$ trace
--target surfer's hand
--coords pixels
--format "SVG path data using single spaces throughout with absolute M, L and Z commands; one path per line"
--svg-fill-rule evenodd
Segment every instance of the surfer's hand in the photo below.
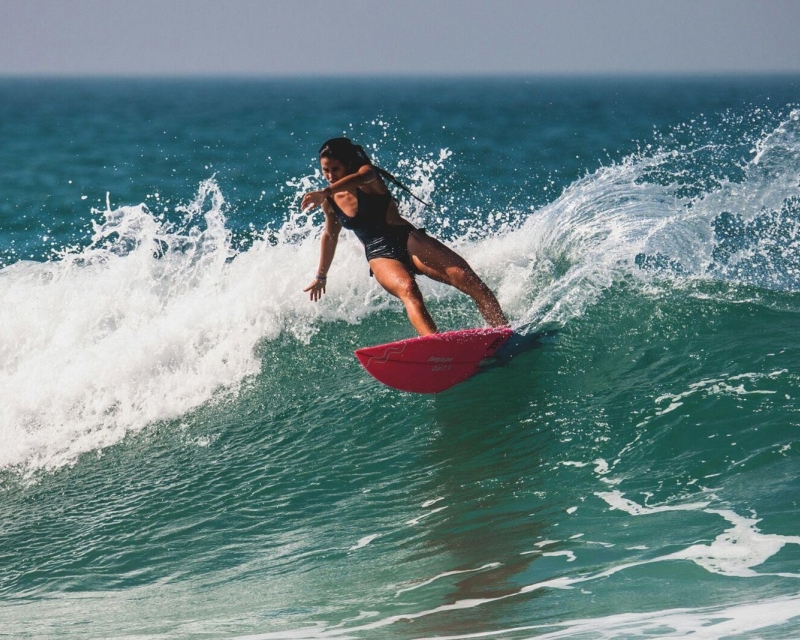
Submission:
M 322 204 L 330 193 L 329 189 L 323 189 L 325 190 L 313 191 L 305 194 L 301 203 L 301 210 L 304 211 L 312 209 Z
M 326 279 L 315 278 L 314 280 L 308 287 L 304 288 L 303 292 L 310 292 L 310 299 L 315 302 L 320 299 L 325 292 L 326 288 Z

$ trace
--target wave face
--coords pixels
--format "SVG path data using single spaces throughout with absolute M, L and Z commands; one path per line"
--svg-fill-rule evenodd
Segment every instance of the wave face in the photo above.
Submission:
M 0 616 L 12 636 L 512 638 L 549 637 L 789 637 L 800 634 L 797 591 L 800 566 L 796 473 L 800 348 L 800 119 L 794 79 L 740 81 L 451 81 L 220 83 L 2 81 L 0 162 L 17 166 L 0 205 L 0 561 Z M 324 299 L 315 305 L 301 292 L 315 274 L 321 214 L 299 212 L 301 194 L 322 184 L 313 156 L 320 140 L 343 133 L 364 142 L 371 155 L 434 207 L 396 193 L 403 214 L 459 251 L 492 287 L 518 332 L 555 331 L 556 341 L 436 397 L 397 394 L 366 377 L 351 352 L 360 346 L 411 336 L 402 308 L 370 278 L 360 244 L 343 233 Z M 422 291 L 442 329 L 480 325 L 475 305 L 451 289 L 422 279 Z M 329 106 L 322 117 L 314 105 L 321 89 Z

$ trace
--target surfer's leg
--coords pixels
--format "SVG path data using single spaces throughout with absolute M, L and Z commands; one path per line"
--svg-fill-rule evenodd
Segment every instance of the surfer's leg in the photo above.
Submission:
M 420 291 L 414 277 L 400 261 L 389 258 L 374 258 L 368 262 L 375 278 L 384 289 L 401 300 L 405 307 L 409 318 L 416 331 L 421 335 L 427 335 L 438 331 L 435 323 L 426 308 Z
M 423 274 L 433 279 L 451 285 L 473 298 L 482 316 L 490 326 L 507 326 L 509 323 L 494 294 L 462 257 L 442 243 L 421 231 L 415 231 L 410 234 L 408 241 L 408 251 L 414 266 Z

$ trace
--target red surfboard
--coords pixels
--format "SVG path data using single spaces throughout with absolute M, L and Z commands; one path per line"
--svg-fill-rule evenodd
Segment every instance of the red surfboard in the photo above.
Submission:
M 366 370 L 376 379 L 386 385 L 402 391 L 421 393 L 438 393 L 468 379 L 478 372 L 480 363 L 491 357 L 512 336 L 511 328 L 483 328 L 459 330 L 408 339 L 360 349 L 354 353 Z

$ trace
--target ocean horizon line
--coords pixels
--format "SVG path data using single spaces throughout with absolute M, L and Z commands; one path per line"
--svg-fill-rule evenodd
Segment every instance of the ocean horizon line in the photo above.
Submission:
M 127 80 L 170 81 L 345 81 L 405 80 L 420 81 L 465 80 L 624 80 L 638 81 L 645 80 L 734 80 L 785 79 L 800 78 L 800 71 L 730 71 L 655 72 L 593 72 L 491 73 L 386 73 L 320 74 L 314 73 L 274 74 L 166 73 L 65 73 L 61 74 L 43 73 L 0 73 L 0 81 L 17 80 L 48 81 L 123 81 Z

